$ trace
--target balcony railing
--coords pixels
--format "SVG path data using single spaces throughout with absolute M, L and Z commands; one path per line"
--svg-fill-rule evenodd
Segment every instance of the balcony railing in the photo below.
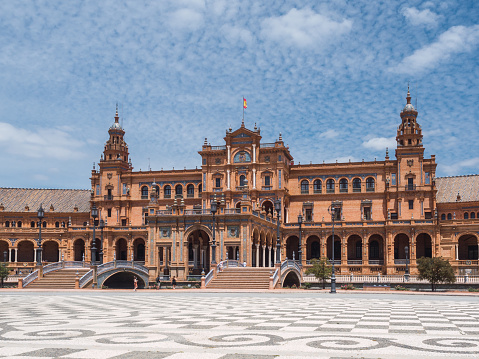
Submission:
M 260 147 L 265 148 L 271 147 L 275 147 L 275 143 L 262 143 L 261 142 Z
M 373 186 L 371 187 L 366 187 L 366 192 L 374 192 L 375 191 L 375 187 Z
M 406 185 L 405 186 L 405 191 L 415 191 L 416 189 L 416 185 L 412 184 L 408 184 Z
M 226 150 L 226 146 L 222 145 L 224 146 L 211 146 L 211 150 Z
M 353 187 L 353 192 L 358 193 L 356 192 L 361 192 L 361 188 L 357 188 Z
M 384 260 L 371 259 L 368 261 L 369 265 L 384 265 Z
M 348 192 L 348 188 L 340 188 L 339 191 L 341 193 L 347 193 Z
M 113 195 L 105 195 L 104 198 L 105 201 L 108 201 L 113 200 Z
M 262 186 L 262 190 L 263 190 L 267 191 L 272 190 L 272 186 Z
M 362 260 L 347 260 L 347 264 L 350 265 L 362 265 Z
M 328 193 L 334 193 L 334 188 L 327 188 L 326 191 Z

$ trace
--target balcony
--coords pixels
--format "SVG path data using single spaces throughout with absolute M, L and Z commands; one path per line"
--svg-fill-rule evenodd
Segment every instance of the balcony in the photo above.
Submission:
M 334 191 L 335 193 L 334 188 L 327 188 L 326 191 L 326 193 L 334 193 Z
M 367 186 L 366 188 L 366 192 L 375 192 L 375 187 L 373 186 Z
M 361 188 L 359 187 L 353 187 L 353 192 L 356 193 L 361 192 Z
M 372 259 L 371 259 L 368 261 L 369 265 L 384 265 L 384 260 Z
M 267 191 L 268 191 L 272 190 L 272 186 L 262 186 L 262 190 Z
M 362 265 L 362 260 L 347 260 L 347 264 L 350 265 Z
M 226 150 L 226 146 L 224 145 L 222 146 L 211 146 L 211 150 L 215 151 L 216 150 Z
M 416 191 L 416 185 L 412 184 L 409 184 L 405 185 L 405 191 Z
M 223 188 L 221 187 L 217 188 L 213 188 L 213 192 L 222 192 L 223 190 Z
M 341 193 L 347 193 L 348 192 L 348 188 L 347 187 L 345 188 L 340 188 L 339 191 Z
M 113 200 L 113 195 L 105 195 L 104 197 L 104 201 L 109 201 Z

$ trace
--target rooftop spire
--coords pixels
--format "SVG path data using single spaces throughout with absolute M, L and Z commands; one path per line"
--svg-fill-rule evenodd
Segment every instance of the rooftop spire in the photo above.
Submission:
M 118 103 L 116 103 L 116 110 L 115 119 L 115 123 L 119 123 L 119 119 L 118 108 Z
M 408 84 L 408 90 L 406 100 L 407 98 L 407 104 L 410 104 L 411 102 L 411 98 L 409 88 L 409 82 Z

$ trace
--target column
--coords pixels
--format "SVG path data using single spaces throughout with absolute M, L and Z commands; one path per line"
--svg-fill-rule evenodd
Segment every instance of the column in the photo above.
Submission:
M 255 266 L 258 267 L 259 267 L 259 246 L 260 248 L 259 244 L 257 244 L 255 245 L 256 257 L 256 261 Z
M 17 263 L 18 253 L 18 248 L 14 248 L 15 258 L 14 262 Z
M 193 247 L 193 264 L 194 268 L 197 268 L 198 262 L 198 246 L 196 243 Z
M 230 171 L 231 170 L 227 169 L 227 190 L 230 190 Z
M 228 160 L 227 164 L 230 164 L 231 160 L 231 146 L 229 145 L 227 145 L 227 162 Z
M 274 248 L 275 247 L 272 246 L 268 247 L 269 252 L 270 251 L 268 259 L 269 261 L 269 267 L 273 267 L 274 261 L 273 262 L 272 258 L 274 255 Z
M 252 170 L 253 184 L 253 189 L 256 189 L 256 169 L 254 169 Z
M 253 163 L 256 163 L 256 144 L 254 144 L 252 145 L 253 151 Z
M 274 263 L 276 263 L 276 253 L 275 248 L 276 247 L 272 246 L 273 260 L 271 264 L 272 264 L 271 266 L 273 266 L 273 262 Z
M 204 250 L 202 247 L 200 250 L 200 268 L 203 269 L 204 267 Z
M 368 244 L 367 239 L 362 238 L 363 246 L 363 251 L 362 255 L 363 265 L 368 264 L 369 264 L 368 246 Z
M 12 260 L 11 251 L 12 253 L 12 248 L 9 248 L 9 252 L 8 257 L 9 260 L 7 261 L 11 262 Z
M 263 245 L 262 248 L 263 248 L 262 259 L 263 260 L 262 264 L 264 264 L 261 266 L 266 267 L 265 257 L 267 256 L 265 256 L 266 252 L 266 245 Z

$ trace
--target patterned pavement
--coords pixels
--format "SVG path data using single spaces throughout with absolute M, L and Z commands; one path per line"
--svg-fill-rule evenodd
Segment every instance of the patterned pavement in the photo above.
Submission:
M 55 292 L 3 291 L 0 296 L 0 358 L 22 359 L 51 358 L 104 358 L 127 359 L 131 358 L 204 359 L 237 359 L 362 358 L 416 358 L 420 357 L 479 358 L 479 297 L 444 297 L 428 295 L 415 296 L 411 295 L 335 294 L 313 292 L 301 293 L 209 293 L 173 291 L 120 292 L 110 291 Z

